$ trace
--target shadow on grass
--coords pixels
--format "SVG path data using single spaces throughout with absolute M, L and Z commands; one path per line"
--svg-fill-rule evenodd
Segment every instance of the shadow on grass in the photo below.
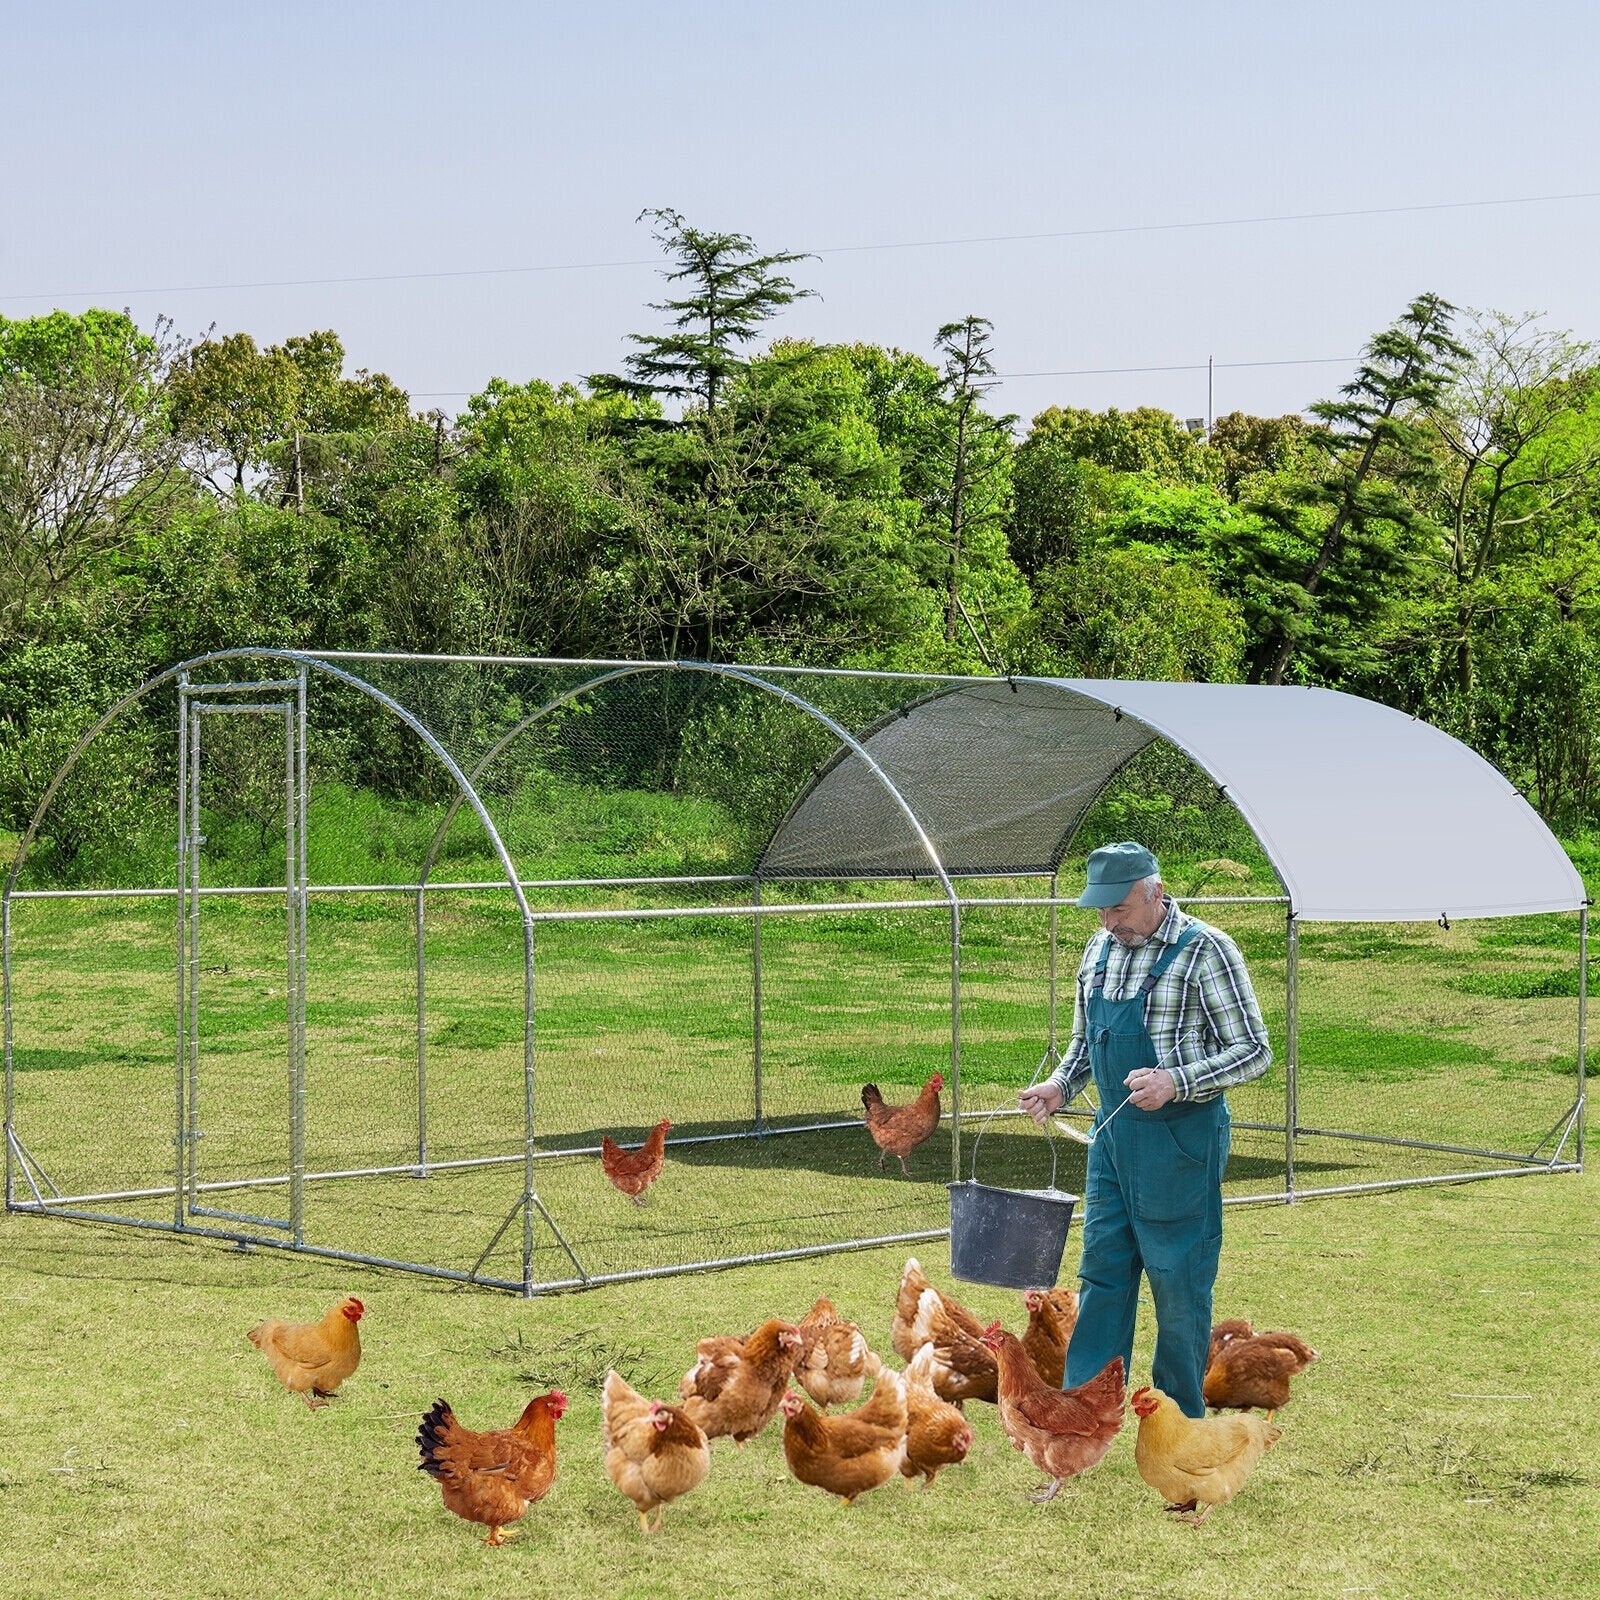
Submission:
M 908 1180 L 892 1155 L 878 1171 L 878 1151 L 863 1127 L 847 1125 L 832 1129 L 790 1133 L 779 1130 L 752 1137 L 747 1121 L 675 1123 L 667 1150 L 669 1160 L 682 1166 L 751 1172 L 802 1171 L 892 1187 L 941 1187 L 953 1179 L 949 1123 L 910 1156 Z M 978 1138 L 979 1124 L 969 1119 L 963 1125 L 960 1176 L 1002 1187 L 1040 1189 L 1051 1181 L 1051 1147 L 1043 1132 L 1010 1124 L 993 1125 Z M 1226 1183 L 1256 1188 L 1282 1187 L 1285 1169 L 1283 1158 L 1242 1148 L 1247 1136 L 1239 1134 L 1229 1163 Z M 1085 1176 L 1086 1147 L 1064 1137 L 1055 1138 L 1055 1186 L 1081 1194 Z M 1297 1156 L 1296 1172 L 1326 1174 L 1365 1170 L 1354 1145 L 1350 1154 L 1322 1158 Z M 602 1130 L 595 1130 L 564 1136 L 574 1146 L 598 1144 Z

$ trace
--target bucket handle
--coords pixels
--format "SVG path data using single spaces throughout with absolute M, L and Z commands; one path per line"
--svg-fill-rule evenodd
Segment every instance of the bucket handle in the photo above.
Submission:
M 973 1142 L 969 1181 L 976 1182 L 976 1161 L 978 1146 L 991 1121 L 1001 1108 L 998 1104 L 989 1112 Z M 1052 1164 L 1049 1191 L 1054 1192 L 1056 1188 L 1058 1149 L 1057 1142 L 1047 1127 L 1042 1130 L 1050 1144 Z M 1054 1068 L 1054 1052 L 1048 1046 L 1026 1088 L 1031 1088 L 1036 1085 L 1047 1066 Z

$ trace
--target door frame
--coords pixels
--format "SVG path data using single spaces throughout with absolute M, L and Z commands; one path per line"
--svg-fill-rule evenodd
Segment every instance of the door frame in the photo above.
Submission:
M 176 997 L 174 1223 L 181 1230 L 190 1217 L 218 1218 L 288 1233 L 296 1245 L 304 1242 L 306 937 L 307 673 L 302 666 L 294 678 L 196 684 L 180 673 L 178 713 Z M 199 991 L 200 907 L 207 890 L 201 884 L 201 859 L 205 838 L 201 828 L 202 727 L 206 717 L 217 715 L 282 716 L 284 725 L 285 929 L 289 1166 L 283 1178 L 201 1180 L 199 1150 L 201 1140 Z M 288 1187 L 288 1218 L 214 1207 L 201 1201 L 210 1192 L 284 1186 Z

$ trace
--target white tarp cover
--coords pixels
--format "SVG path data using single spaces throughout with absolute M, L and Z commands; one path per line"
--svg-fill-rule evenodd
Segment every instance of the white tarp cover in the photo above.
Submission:
M 1548 827 L 1502 774 L 1469 747 L 1420 720 L 1363 698 L 1312 687 L 1060 680 L 1064 686 L 1122 709 L 1183 749 L 1228 790 L 1280 875 L 1296 912 L 1305 920 L 1410 920 L 1499 916 L 1578 909 L 1586 899 L 1583 881 Z
M 1424 722 L 1360 697 L 1317 688 L 1098 680 L 968 681 L 911 706 L 863 738 L 863 746 L 917 813 L 947 871 L 1049 870 L 1058 862 L 1089 805 L 1150 732 L 1179 747 L 1218 783 L 1254 830 L 1300 918 L 1316 921 L 1401 921 L 1500 916 L 1574 910 L 1586 900 L 1583 882 L 1549 829 L 1503 775 L 1468 747 Z M 760 870 L 777 877 L 867 870 L 928 871 L 927 855 L 884 815 L 881 784 L 856 756 L 841 755 L 801 798 L 769 845 Z M 883 854 L 886 835 L 897 835 L 896 847 Z

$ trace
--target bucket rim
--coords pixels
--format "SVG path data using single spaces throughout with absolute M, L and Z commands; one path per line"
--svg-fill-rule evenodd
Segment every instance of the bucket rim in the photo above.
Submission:
M 1044 1190 L 1022 1190 L 982 1183 L 973 1178 L 947 1182 L 946 1187 L 953 1195 L 957 1190 L 981 1191 L 1056 1204 L 1066 1203 L 1075 1205 L 1080 1202 L 1082 1197 L 1069 1191 L 1052 1188 Z

